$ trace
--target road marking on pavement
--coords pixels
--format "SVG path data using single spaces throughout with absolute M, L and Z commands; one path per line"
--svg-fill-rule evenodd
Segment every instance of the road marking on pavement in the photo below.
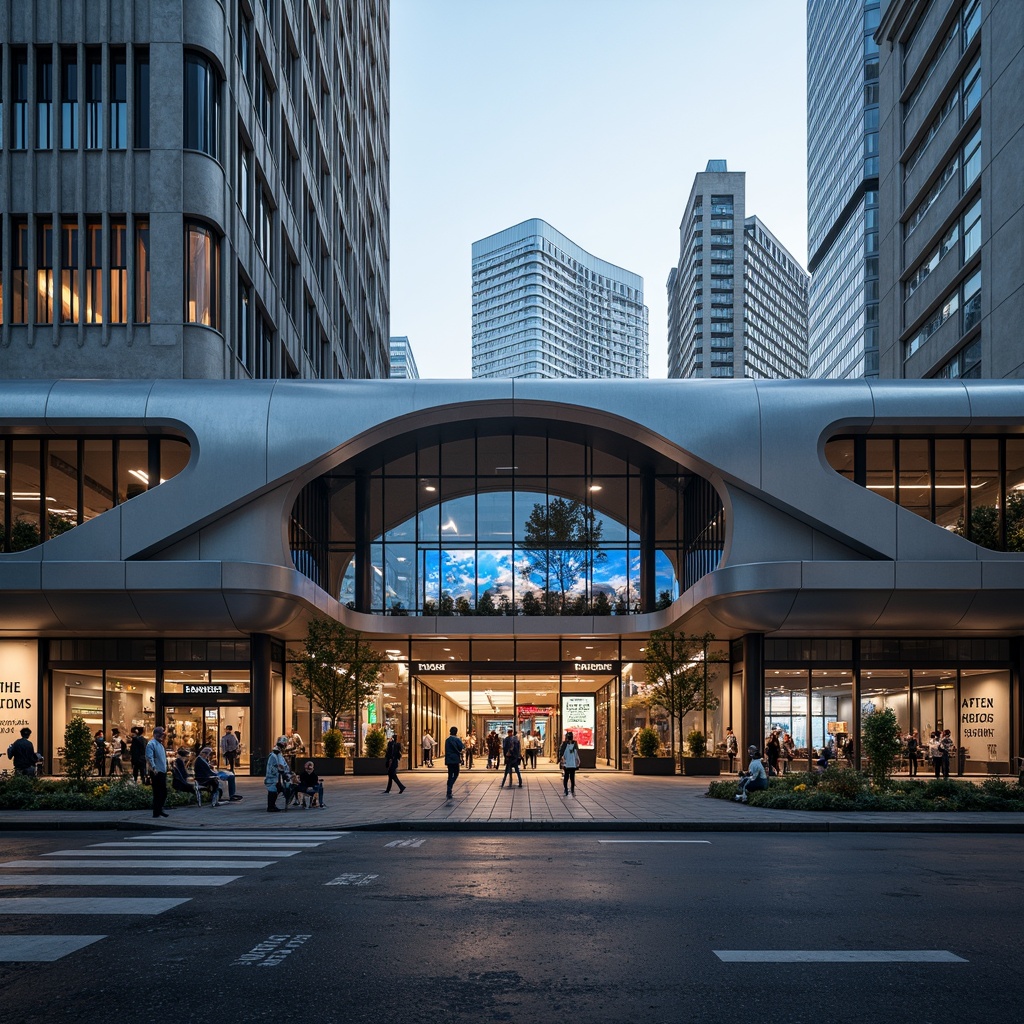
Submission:
M 423 845 L 425 841 L 425 838 L 419 838 L 417 839 L 411 839 L 395 840 L 385 844 L 385 847 L 390 848 L 400 848 L 419 847 Z
M 41 868 L 49 870 L 55 867 L 67 867 L 105 869 L 114 867 L 119 868 L 138 868 L 142 869 L 165 868 L 214 869 L 262 869 L 275 863 L 275 861 L 225 861 L 211 862 L 204 860 L 158 860 L 141 862 L 130 859 L 119 859 L 100 862 L 84 859 L 67 859 L 49 862 L 26 860 L 0 862 L 0 868 Z
M 52 962 L 80 949 L 106 938 L 106 935 L 0 935 L 0 962 L 10 963 L 27 962 Z
M 104 875 L 55 875 L 0 874 L 0 887 L 23 887 L 73 885 L 134 886 L 148 885 L 155 886 L 218 886 L 228 884 L 243 876 L 235 875 L 126 875 L 122 874 Z
M 168 840 L 157 843 L 147 843 L 145 849 L 161 850 L 169 848 L 214 849 L 251 849 L 265 851 L 269 849 L 278 850 L 290 850 L 297 852 L 306 849 L 312 849 L 324 844 L 319 842 L 278 842 L 272 843 L 243 839 L 229 840 L 189 839 Z M 92 845 L 97 848 L 139 849 L 144 848 L 135 843 L 121 842 L 107 842 Z
M 145 863 L 145 858 L 154 858 L 195 857 L 197 852 L 193 849 L 156 849 L 144 850 L 133 847 L 126 849 L 90 849 L 54 851 L 42 855 L 46 857 L 62 858 L 66 857 L 113 858 L 125 857 L 140 858 L 140 863 Z M 263 858 L 268 857 L 281 858 L 294 856 L 303 851 L 299 850 L 241 850 L 219 849 L 212 850 L 204 848 L 201 852 L 203 857 L 212 858 Z
M 231 962 L 230 966 L 241 966 L 276 967 L 281 963 L 292 953 L 312 937 L 308 934 L 300 935 L 272 935 L 256 946 L 246 954 Z
M 324 884 L 327 885 L 352 885 L 359 886 L 366 885 L 373 880 L 379 877 L 377 874 L 353 873 L 345 873 Z
M 43 897 L 9 897 L 0 899 L 0 914 L 61 916 L 70 915 L 157 915 L 189 901 L 190 898 L 81 897 L 77 898 Z
M 968 961 L 946 950 L 714 950 L 715 954 L 724 962 L 735 963 L 967 963 Z
M 284 840 L 295 838 L 303 841 L 310 840 L 324 841 L 338 838 L 351 834 L 343 831 L 329 832 L 302 829 L 266 831 L 242 829 L 232 830 L 207 830 L 171 830 L 146 833 L 132 837 L 136 843 L 145 843 L 163 840 L 170 838 L 205 838 L 236 839 L 240 838 Z
M 598 840 L 602 844 L 696 844 L 711 845 L 711 841 L 705 840 L 658 839 L 643 839 L 631 840 Z

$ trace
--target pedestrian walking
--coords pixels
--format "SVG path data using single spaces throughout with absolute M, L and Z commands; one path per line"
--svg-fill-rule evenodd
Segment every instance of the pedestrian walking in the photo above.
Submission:
M 397 785 L 400 794 L 404 793 L 406 786 L 398 779 L 398 774 L 402 752 L 402 745 L 396 733 L 388 742 L 385 754 L 385 764 L 388 780 L 384 793 L 387 794 L 391 792 L 393 784 Z
M 239 743 L 238 736 L 234 733 L 232 725 L 226 724 L 224 733 L 219 742 L 219 748 L 223 762 L 231 773 L 235 771 L 238 757 L 239 747 Z
M 106 765 L 107 749 L 103 730 L 101 729 L 96 731 L 94 738 L 94 754 L 93 761 L 96 774 L 101 777 L 105 777 L 106 773 Z
M 286 794 L 285 811 L 287 810 L 288 797 L 291 769 L 285 757 L 288 741 L 287 736 L 279 736 L 274 749 L 268 756 L 265 774 L 265 787 L 268 793 L 267 804 L 267 812 L 278 812 L 282 809 L 277 807 L 277 800 L 279 792 Z
M 519 789 L 523 785 L 521 772 L 519 767 L 521 759 L 521 748 L 519 739 L 514 728 L 506 736 L 503 746 L 505 769 L 502 781 L 499 788 L 504 787 L 506 778 L 509 783 L 509 789 L 512 785 L 511 775 L 514 770 L 518 779 Z
M 773 729 L 770 734 L 765 746 L 765 754 L 768 760 L 768 773 L 775 776 L 779 776 L 779 762 L 781 754 L 781 746 L 778 731 Z
M 929 736 L 928 751 L 928 757 L 932 763 L 935 779 L 940 778 L 942 761 L 940 743 L 941 737 L 941 733 L 933 730 Z
M 136 726 L 131 729 L 132 737 L 129 747 L 129 754 L 134 781 L 139 784 L 146 784 L 148 780 L 146 751 L 147 743 L 144 733 L 144 727 Z
M 725 740 L 725 751 L 729 761 L 729 771 L 732 772 L 734 768 L 734 762 L 738 754 L 738 740 L 734 733 L 733 729 L 730 724 L 727 728 Z
M 909 774 L 912 777 L 917 776 L 918 772 L 919 746 L 918 730 L 912 730 L 911 734 L 908 738 L 906 747 L 908 760 Z
M 165 729 L 161 726 L 155 726 L 153 733 L 153 737 L 146 745 L 145 751 L 146 763 L 152 788 L 152 809 L 153 817 L 169 817 L 164 808 L 167 796 L 167 758 L 164 743 Z
M 127 748 L 122 736 L 120 734 L 118 727 L 114 727 L 111 731 L 111 737 L 110 741 L 111 751 L 111 757 L 109 771 L 111 777 L 116 774 L 121 776 L 124 772 L 122 762 L 122 758 L 127 752 Z
M 497 771 L 500 767 L 501 741 L 496 731 L 492 729 L 486 738 L 486 746 L 488 754 L 488 758 L 487 767 L 496 769 Z
M 451 726 L 449 735 L 445 741 L 444 754 L 444 762 L 447 768 L 448 775 L 447 780 L 447 800 L 453 800 L 453 786 L 459 775 L 463 751 L 463 743 L 458 737 L 458 730 L 457 726 Z
M 575 778 L 576 772 L 580 765 L 580 756 L 578 744 L 574 738 L 574 734 L 571 730 L 566 732 L 565 737 L 558 750 L 559 762 L 563 770 L 563 779 L 564 795 L 570 795 L 575 796 Z
M 464 742 L 465 762 L 467 770 L 472 770 L 474 758 L 476 751 L 476 738 L 472 730 L 468 734 Z
M 428 767 L 433 767 L 433 753 L 435 745 L 435 741 L 429 730 L 424 732 L 421 742 L 422 752 L 422 765 Z
M 792 763 L 796 755 L 796 749 L 794 740 L 788 732 L 784 732 L 781 743 L 782 756 L 785 762 L 783 769 L 784 774 L 789 773 L 792 769 Z

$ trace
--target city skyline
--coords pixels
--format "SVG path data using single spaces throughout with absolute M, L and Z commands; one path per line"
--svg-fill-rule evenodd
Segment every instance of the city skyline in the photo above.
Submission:
M 423 377 L 469 377 L 471 365 L 471 248 L 473 241 L 534 216 L 554 224 L 585 249 L 643 276 L 650 315 L 650 376 L 667 376 L 665 269 L 677 263 L 679 221 L 693 177 L 713 157 L 747 170 L 748 201 L 800 263 L 806 263 L 806 36 L 804 1 L 731 3 L 727 23 L 720 10 L 651 0 L 627 8 L 614 0 L 549 7 L 531 1 L 511 8 L 445 0 L 429 5 L 392 0 L 391 332 L 415 337 L 417 358 Z M 732 25 L 740 23 L 762 57 L 737 58 L 725 45 Z M 697 79 L 710 83 L 694 103 L 685 102 L 686 91 Z

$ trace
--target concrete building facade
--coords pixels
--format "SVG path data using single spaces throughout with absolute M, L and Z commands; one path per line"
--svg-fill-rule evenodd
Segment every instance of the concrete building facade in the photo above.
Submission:
M 646 378 L 648 374 L 648 311 L 643 302 L 643 278 L 591 255 L 541 219 L 531 219 L 472 243 L 473 306 L 472 347 L 472 377 L 477 378 Z
M 0 377 L 303 378 L 379 377 L 388 375 L 389 33 L 387 0 L 328 0 L 318 3 L 172 0 L 146 4 L 42 0 L 5 6 L 1 17 L 3 133 L 0 166 L 3 314 L 0 332 Z
M 808 275 L 760 219 L 745 214 L 745 172 L 728 172 L 726 160 L 711 160 L 705 172 L 696 174 L 680 227 L 680 258 L 668 277 L 668 376 L 675 378 L 702 377 L 802 378 L 807 373 L 807 331 Z
M 809 376 L 827 378 L 875 377 L 878 372 L 878 52 L 873 36 L 880 19 L 879 0 L 807 0 L 807 104 L 808 266 L 811 276 L 809 303 Z
M 881 46 L 881 149 L 880 220 L 882 376 L 896 378 L 949 377 L 1024 378 L 1024 253 L 1019 242 L 1024 232 L 1024 189 L 1020 170 L 1024 157 L 1024 8 L 1013 0 L 934 0 L 930 4 L 894 0 L 886 4 L 877 37 Z

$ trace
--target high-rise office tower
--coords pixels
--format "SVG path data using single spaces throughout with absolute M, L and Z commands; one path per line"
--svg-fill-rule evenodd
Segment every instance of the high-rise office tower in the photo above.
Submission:
M 3 322 L 0 332 L 0 377 L 322 378 L 386 376 L 388 361 L 388 166 L 389 0 L 191 3 L 179 0 L 132 4 L 62 0 L 59 18 L 53 5 L 10 4 L 2 40 L 3 186 L 2 192 Z
M 581 378 L 646 378 L 648 374 L 648 310 L 643 301 L 643 278 L 593 256 L 542 220 L 530 219 L 472 244 L 473 315 L 472 340 L 472 377 Z
M 390 379 L 419 379 L 420 375 L 418 369 L 409 338 L 405 336 L 392 336 L 389 343 L 390 347 Z
M 680 227 L 680 259 L 668 277 L 668 376 L 674 378 L 703 377 L 799 378 L 807 375 L 807 273 L 757 216 L 745 216 L 745 172 L 729 172 L 725 160 L 711 160 L 695 177 Z
M 901 378 L 1024 377 L 1024 250 L 1024 194 L 1021 171 L 1024 161 L 1024 29 L 1021 0 L 936 0 L 926 5 L 894 0 L 886 6 L 878 35 L 881 45 L 880 255 L 883 267 L 881 376 Z
M 878 375 L 878 47 L 873 37 L 880 20 L 879 0 L 807 0 L 807 73 L 808 267 L 812 275 L 809 305 L 809 376 L 830 378 L 873 377 Z

